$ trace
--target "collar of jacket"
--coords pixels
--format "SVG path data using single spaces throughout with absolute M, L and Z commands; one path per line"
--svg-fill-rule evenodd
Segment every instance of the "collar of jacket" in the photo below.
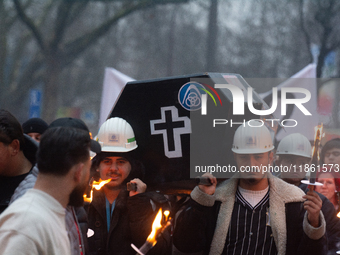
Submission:
M 269 202 L 270 206 L 269 210 L 270 216 L 270 222 L 274 239 L 277 249 L 279 255 L 286 253 L 286 236 L 287 232 L 286 225 L 285 204 L 293 202 L 302 202 L 305 200 L 301 197 L 305 195 L 303 191 L 297 187 L 294 186 L 283 181 L 269 173 L 268 172 L 269 188 Z M 222 183 L 216 190 L 215 195 L 215 199 L 222 202 L 218 216 L 216 227 L 211 246 L 210 254 L 221 254 L 223 251 L 231 217 L 235 201 L 235 196 L 238 185 L 238 176 L 236 176 Z
M 91 203 L 91 204 L 97 211 L 101 216 L 104 219 L 106 219 L 105 195 L 103 190 L 95 190 L 94 188 L 93 193 L 93 200 Z M 128 192 L 125 190 L 121 190 L 116 200 L 115 207 L 115 209 L 124 210 L 126 207 L 126 201 L 128 196 Z

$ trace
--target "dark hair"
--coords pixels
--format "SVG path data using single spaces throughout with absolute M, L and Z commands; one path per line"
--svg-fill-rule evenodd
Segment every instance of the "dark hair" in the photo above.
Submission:
M 20 150 L 22 150 L 24 142 L 24 137 L 22 128 L 20 124 L 16 118 L 9 112 L 7 110 L 1 109 L 0 110 L 0 142 L 4 143 L 4 144 L 8 145 L 13 142 L 12 141 L 16 139 L 19 140 L 20 144 Z
M 135 159 L 136 157 L 133 150 L 130 152 L 125 152 L 121 153 L 117 152 L 102 152 L 96 155 L 92 160 L 91 173 L 95 180 L 99 180 L 99 173 L 95 171 L 99 166 L 100 162 L 104 160 L 107 157 L 122 157 L 128 160 L 131 165 L 131 170 L 129 174 L 123 183 L 125 184 L 126 183 L 133 179 L 138 178 L 143 181 L 145 175 L 145 171 L 144 166 L 140 161 Z
M 59 127 L 55 128 L 51 128 L 46 130 L 42 136 L 37 154 L 37 163 L 40 173 L 47 173 L 61 176 L 67 174 L 72 167 L 80 162 L 84 162 L 89 158 L 90 140 L 91 140 L 88 132 L 74 128 L 66 127 Z
M 2 109 L 0 109 L 0 142 L 1 142 L 7 145 L 11 143 L 13 140 L 18 139 L 20 143 L 20 150 L 22 150 L 22 147 L 24 143 L 24 134 L 22 130 L 21 126 L 19 122 L 9 111 Z
M 324 159 L 326 152 L 330 150 L 331 149 L 336 148 L 340 149 L 340 138 L 336 138 L 331 140 L 330 140 L 326 142 L 324 146 L 322 147 L 321 151 L 320 160 L 321 158 L 321 163 L 324 163 Z

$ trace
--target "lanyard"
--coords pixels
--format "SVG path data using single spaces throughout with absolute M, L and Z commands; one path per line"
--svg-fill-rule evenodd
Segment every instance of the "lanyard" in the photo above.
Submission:
M 77 231 L 79 240 L 79 243 L 80 255 L 83 255 L 82 244 L 81 237 L 79 229 L 77 222 L 76 216 L 73 208 L 72 207 L 72 212 L 74 220 L 74 222 L 76 226 Z
M 106 197 L 105 196 L 106 204 L 106 209 L 107 225 L 107 229 L 109 233 L 110 226 L 110 222 L 111 218 L 115 205 L 115 201 L 112 203 L 111 208 L 111 213 L 110 210 L 110 204 Z

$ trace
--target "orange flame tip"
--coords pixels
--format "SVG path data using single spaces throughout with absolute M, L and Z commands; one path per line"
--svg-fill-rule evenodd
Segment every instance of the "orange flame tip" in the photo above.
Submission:
M 153 222 L 152 226 L 152 230 L 150 234 L 147 238 L 147 241 L 153 244 L 154 246 L 157 243 L 156 238 L 160 229 L 162 228 L 161 219 L 162 221 L 162 209 L 159 209 L 159 210 Z
M 105 180 L 101 180 L 101 179 L 97 182 L 98 181 L 93 181 L 93 185 L 92 183 L 93 188 L 97 189 L 95 190 L 100 190 L 103 186 L 111 181 L 111 179 Z
M 93 190 L 91 190 L 90 195 L 90 197 L 87 197 L 87 195 L 83 195 L 84 201 L 85 202 L 91 203 L 93 198 Z
M 93 181 L 91 190 L 90 194 L 90 198 L 89 196 L 88 198 L 86 194 L 83 195 L 84 201 L 85 202 L 91 203 L 93 199 L 93 188 L 97 189 L 95 190 L 100 190 L 103 186 L 111 181 L 111 179 L 105 180 L 101 180 L 101 179 L 97 182 L 98 181 Z

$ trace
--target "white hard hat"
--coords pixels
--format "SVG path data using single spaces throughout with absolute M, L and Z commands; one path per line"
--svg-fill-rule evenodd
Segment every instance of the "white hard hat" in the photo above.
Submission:
M 260 126 L 249 126 L 247 121 L 246 126 L 240 125 L 235 133 L 233 142 L 232 151 L 238 154 L 254 154 L 268 152 L 275 148 L 274 147 L 270 132 L 265 125 Z M 254 120 L 251 121 L 254 123 Z M 261 122 L 258 123 L 261 124 Z
M 301 156 L 309 158 L 313 157 L 312 156 L 312 152 L 311 145 L 308 139 L 303 135 L 299 133 L 293 133 L 283 138 L 280 142 L 277 149 L 276 154 L 277 155 L 292 155 Z
M 104 122 L 100 128 L 97 136 L 97 140 L 101 146 L 101 152 L 128 152 L 133 150 L 137 148 L 137 144 L 135 138 L 134 132 L 131 126 L 127 121 L 123 119 L 118 117 L 114 117 L 109 119 Z

